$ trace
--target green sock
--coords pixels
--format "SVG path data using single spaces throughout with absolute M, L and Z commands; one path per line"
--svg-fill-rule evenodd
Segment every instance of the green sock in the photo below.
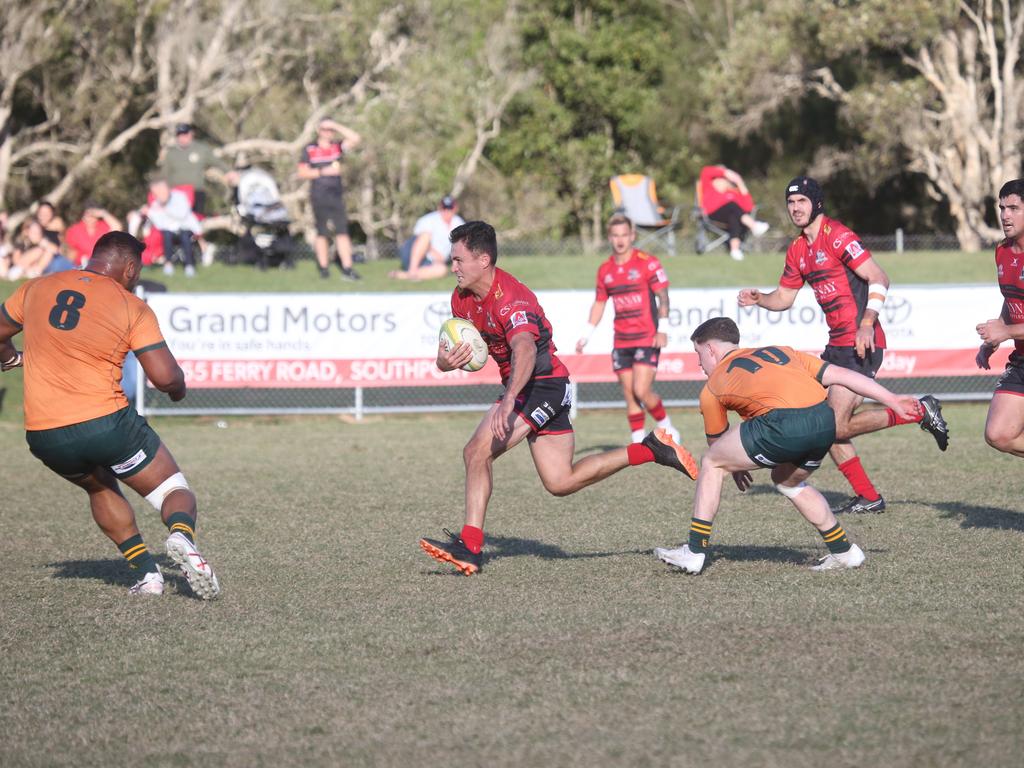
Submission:
M 852 545 L 848 538 L 846 532 L 838 522 L 835 526 L 826 531 L 819 531 L 827 546 L 830 552 L 834 554 L 840 554 L 849 551 Z
M 194 529 L 195 523 L 194 519 L 185 513 L 181 512 L 175 512 L 170 515 L 165 523 L 170 533 L 180 532 L 194 545 Z
M 130 567 L 144 572 L 158 571 L 157 564 L 153 556 L 146 547 L 142 539 L 141 534 L 137 534 L 118 545 L 118 548 L 127 561 Z
M 696 518 L 691 518 L 691 523 L 689 535 L 689 547 L 692 552 L 699 553 L 707 553 L 709 546 L 709 542 L 712 526 L 711 522 L 700 520 Z

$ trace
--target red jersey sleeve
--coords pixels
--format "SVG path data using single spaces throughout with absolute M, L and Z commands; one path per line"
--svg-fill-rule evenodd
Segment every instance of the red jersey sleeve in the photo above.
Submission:
M 609 296 L 604 278 L 606 274 L 605 263 L 597 270 L 596 285 L 596 294 L 595 299 L 596 301 L 607 302 Z
M 648 285 L 653 292 L 658 292 L 668 287 L 669 283 L 666 271 L 656 256 L 650 256 L 647 262 Z
M 800 289 L 805 282 L 799 266 L 800 257 L 799 253 L 800 245 L 799 241 L 794 241 L 787 250 L 786 259 L 784 269 L 779 281 L 780 287 L 795 289 Z
M 872 257 L 870 251 L 863 246 L 858 237 L 854 232 L 845 227 L 836 227 L 829 243 L 836 257 L 846 266 L 854 270 Z

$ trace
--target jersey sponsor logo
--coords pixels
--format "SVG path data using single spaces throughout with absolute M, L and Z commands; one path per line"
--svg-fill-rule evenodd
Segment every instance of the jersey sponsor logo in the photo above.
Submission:
M 503 317 L 507 315 L 511 310 L 511 305 L 507 305 L 503 307 L 499 310 L 499 315 Z
M 1001 279 L 1004 275 L 1003 265 L 999 264 L 997 268 L 997 277 Z
M 830 224 L 825 224 L 823 227 L 824 233 L 827 235 L 831 234 L 832 229 Z
M 815 258 L 815 262 L 817 265 L 821 265 L 825 263 L 827 259 L 825 252 L 822 250 L 817 250 Z
M 513 328 L 524 325 L 528 322 L 526 313 L 523 311 L 517 311 L 510 316 L 509 321 Z
M 541 407 L 537 407 L 530 415 L 531 420 L 539 427 L 544 426 L 550 419 L 550 415 Z
M 754 457 L 757 462 L 770 466 L 774 466 L 778 463 L 771 460 L 764 456 L 763 454 L 759 453 Z
M 606 274 L 603 281 L 604 283 L 608 284 L 613 282 L 613 278 L 611 274 Z
M 858 241 L 854 240 L 849 243 L 846 248 L 846 251 L 851 258 L 856 258 L 864 253 L 864 249 Z
M 799 269 L 801 273 L 806 272 L 807 266 L 806 268 L 806 263 L 803 257 L 801 257 L 799 264 Z
M 640 272 L 635 269 L 630 269 L 627 276 L 628 280 L 638 280 L 640 277 Z
M 132 470 L 144 461 L 147 457 L 145 451 L 140 449 L 135 455 L 123 462 L 110 466 L 115 474 L 122 475 Z
M 499 285 L 496 289 L 494 295 L 494 299 L 497 300 L 503 297 L 503 290 L 501 286 Z
M 660 282 L 668 283 L 667 275 L 664 269 L 658 269 L 656 273 L 656 279 Z
M 815 296 L 819 303 L 826 300 L 832 295 L 837 293 L 837 289 L 835 285 L 832 281 L 824 281 L 813 286 Z
M 836 249 L 840 249 L 843 241 L 841 237 L 833 241 L 833 248 Z

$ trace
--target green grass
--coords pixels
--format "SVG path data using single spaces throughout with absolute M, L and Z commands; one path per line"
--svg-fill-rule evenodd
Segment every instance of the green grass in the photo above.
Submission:
M 186 279 L 180 270 L 170 279 L 157 268 L 146 269 L 144 277 L 164 283 L 173 291 L 308 292 L 402 291 L 447 291 L 454 285 L 452 277 L 415 283 L 390 280 L 386 274 L 397 267 L 396 260 L 383 260 L 357 266 L 364 279 L 358 283 L 343 282 L 335 268 L 329 281 L 319 278 L 311 260 L 303 260 L 292 270 L 270 270 L 263 272 L 250 267 L 218 265 L 200 269 L 196 279 Z M 751 253 L 743 263 L 733 262 L 723 250 L 704 255 L 681 254 L 663 259 L 673 285 L 679 287 L 700 287 L 772 285 L 777 283 L 784 261 L 783 253 Z M 968 283 L 990 283 L 995 280 L 992 252 L 970 254 L 956 251 L 881 253 L 875 256 L 888 272 L 893 284 Z M 512 256 L 499 259 L 499 266 L 513 273 L 533 289 L 593 289 L 595 271 L 605 256 L 566 255 L 562 256 Z M 16 284 L 0 282 L 0 301 L 12 292 Z
M 497 461 L 484 574 L 470 579 L 447 572 L 417 550 L 416 538 L 461 525 L 461 448 L 477 418 L 472 415 L 376 419 L 229 419 L 223 429 L 212 419 L 154 420 L 201 499 L 200 543 L 222 579 L 223 599 L 207 604 L 188 598 L 176 578 L 163 598 L 129 598 L 129 572 L 89 518 L 84 493 L 47 472 L 27 451 L 19 424 L 0 422 L 3 480 L 4 575 L 0 582 L 0 766 L 134 764 L 169 766 L 509 765 L 1018 766 L 1024 725 L 1021 589 L 1024 538 L 1018 463 L 983 444 L 984 405 L 950 405 L 946 410 L 954 441 L 944 455 L 912 425 L 860 439 L 865 465 L 889 502 L 889 513 L 843 521 L 869 558 L 859 572 L 813 574 L 805 568 L 825 551 L 819 537 L 760 476 L 746 497 L 727 488 L 713 538 L 716 556 L 700 578 L 674 573 L 654 559 L 649 549 L 685 538 L 693 485 L 660 466 L 633 468 L 570 498 L 554 499 L 542 490 L 524 445 Z M 577 423 L 579 450 L 620 443 L 626 432 L 621 412 L 584 412 Z M 146 541 L 159 552 L 164 534 L 154 511 L 133 497 Z M 836 502 L 848 489 L 831 465 L 814 482 Z M 691 443 L 702 432 L 696 412 L 679 410 L 673 416 Z

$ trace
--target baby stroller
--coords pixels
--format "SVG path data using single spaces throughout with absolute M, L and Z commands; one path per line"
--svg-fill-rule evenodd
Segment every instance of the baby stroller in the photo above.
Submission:
M 260 168 L 250 168 L 241 172 L 236 190 L 236 210 L 245 229 L 244 234 L 240 237 L 235 258 L 236 263 L 254 264 L 262 270 L 272 266 L 294 268 L 294 242 L 289 230 L 290 221 L 288 213 L 281 199 L 277 185 L 270 174 Z

